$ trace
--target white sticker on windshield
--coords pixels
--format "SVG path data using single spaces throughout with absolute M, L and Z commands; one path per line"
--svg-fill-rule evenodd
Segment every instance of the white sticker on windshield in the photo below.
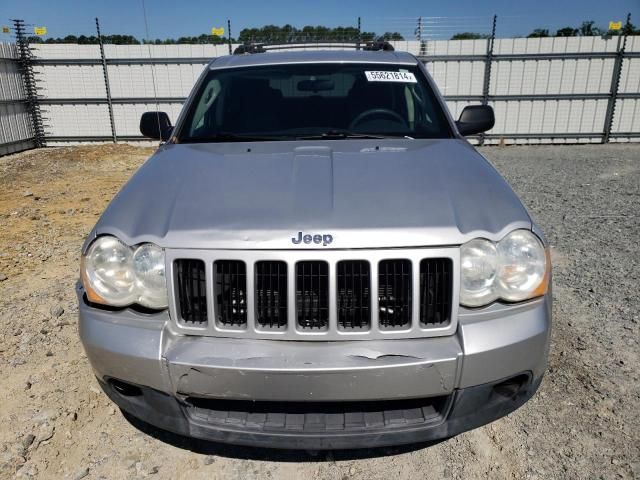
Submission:
M 390 82 L 413 83 L 418 83 L 413 73 L 409 72 L 385 71 L 365 71 L 366 77 L 368 81 L 381 82 Z

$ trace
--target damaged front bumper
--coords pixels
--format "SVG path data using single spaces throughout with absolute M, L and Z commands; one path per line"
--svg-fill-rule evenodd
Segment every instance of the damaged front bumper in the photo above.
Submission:
M 370 447 L 444 438 L 495 420 L 521 406 L 536 391 L 546 367 L 550 325 L 550 300 L 546 297 L 516 306 L 497 305 L 481 310 L 460 311 L 458 333 L 449 337 L 391 340 L 303 342 L 186 336 L 172 331 L 167 312 L 151 315 L 130 310 L 108 311 L 88 306 L 79 287 L 79 331 L 86 353 L 106 394 L 124 410 L 149 423 L 180 434 L 224 442 L 271 447 L 312 449 Z

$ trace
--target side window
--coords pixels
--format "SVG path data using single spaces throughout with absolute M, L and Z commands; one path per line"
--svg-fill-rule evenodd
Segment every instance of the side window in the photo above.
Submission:
M 213 79 L 206 85 L 199 102 L 195 110 L 191 127 L 190 134 L 193 135 L 198 131 L 202 130 L 205 126 L 207 117 L 212 113 L 211 109 L 218 98 L 221 90 L 221 85 L 219 79 Z

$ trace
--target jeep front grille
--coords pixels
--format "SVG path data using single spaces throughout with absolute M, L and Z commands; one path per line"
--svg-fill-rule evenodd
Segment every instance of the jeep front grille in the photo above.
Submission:
M 458 248 L 375 250 L 224 251 L 166 250 L 168 262 L 172 269 L 170 291 L 170 312 L 178 331 L 201 335 L 298 340 L 351 340 L 381 338 L 412 338 L 453 334 L 457 325 L 458 279 L 454 272 L 459 256 Z

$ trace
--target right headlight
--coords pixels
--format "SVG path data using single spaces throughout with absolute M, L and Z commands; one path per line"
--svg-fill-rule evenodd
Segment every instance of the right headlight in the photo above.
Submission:
M 515 230 L 496 243 L 483 239 L 474 239 L 461 246 L 461 274 L 460 303 L 465 306 L 474 307 L 486 305 L 498 299 L 510 302 L 517 302 L 544 295 L 548 288 L 550 266 L 548 255 L 540 239 L 529 230 Z
M 123 307 L 133 304 L 137 304 L 154 309 L 163 309 L 167 307 L 168 303 L 165 273 L 165 258 L 164 251 L 155 244 L 145 243 L 133 248 L 128 246 L 115 237 L 111 236 L 100 236 L 89 247 L 81 262 L 81 276 L 88 299 L 92 302 L 117 307 Z

